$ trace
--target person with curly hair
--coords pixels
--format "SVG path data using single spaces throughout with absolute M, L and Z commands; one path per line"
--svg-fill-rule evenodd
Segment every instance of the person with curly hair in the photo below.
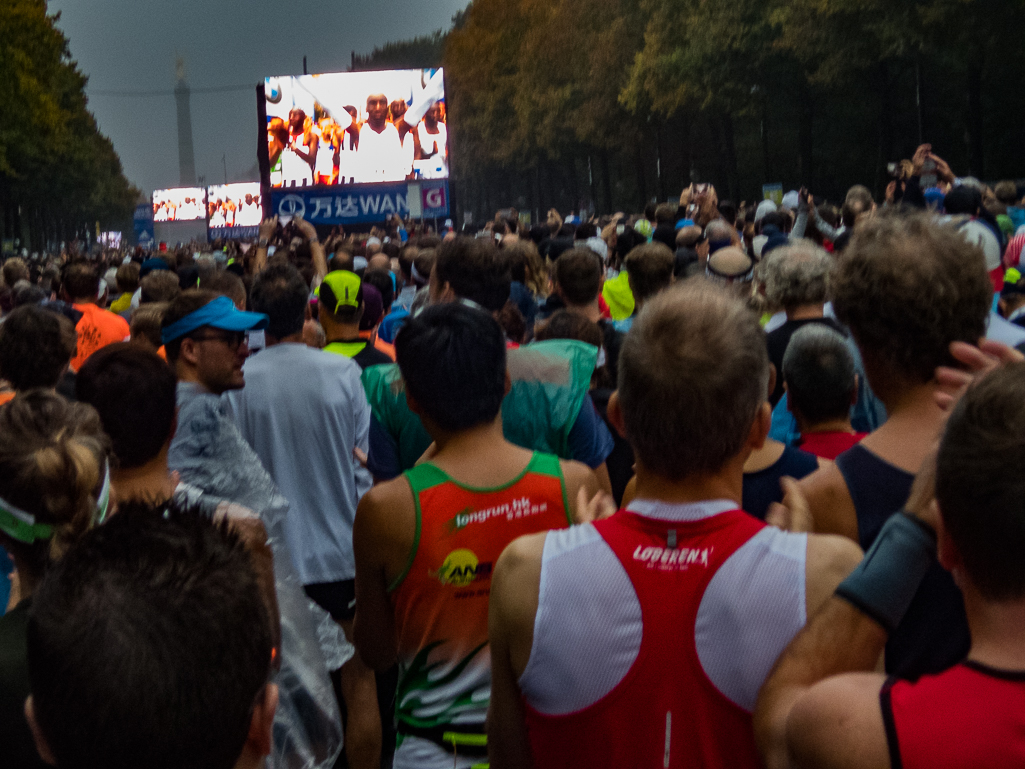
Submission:
M 809 324 L 823 324 L 843 334 L 835 320 L 824 315 L 824 307 L 828 297 L 830 272 L 833 262 L 828 253 L 808 241 L 797 241 L 792 244 L 775 249 L 766 257 L 761 267 L 765 286 L 766 298 L 770 306 L 784 308 L 787 321 L 767 334 L 767 343 L 770 361 L 775 366 L 777 374 L 776 386 L 769 400 L 774 407 L 783 396 L 782 364 L 790 339 L 797 330 Z
M 968 243 L 956 230 L 922 214 L 909 217 L 878 216 L 859 224 L 831 274 L 833 305 L 839 321 L 850 329 L 861 353 L 869 385 L 885 407 L 889 418 L 883 425 L 835 461 L 799 482 L 809 502 L 817 531 L 844 534 L 868 550 L 887 519 L 900 510 L 908 498 L 914 475 L 935 443 L 946 417 L 936 402 L 936 367 L 955 364 L 949 349 L 952 342 L 976 343 L 984 335 L 993 291 L 980 248 Z M 962 600 L 949 574 L 937 567 L 926 576 L 910 609 L 887 645 L 886 662 L 888 673 L 911 678 L 945 669 L 964 657 L 970 643 Z

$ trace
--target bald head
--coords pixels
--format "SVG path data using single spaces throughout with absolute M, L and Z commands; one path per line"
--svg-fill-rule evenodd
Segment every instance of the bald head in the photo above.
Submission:
M 389 105 L 387 97 L 382 93 L 368 95 L 366 109 L 368 120 L 374 130 L 380 132 L 387 118 L 389 110 Z
M 704 234 L 710 245 L 710 251 L 714 252 L 728 244 L 733 243 L 737 235 L 736 230 L 724 220 L 717 219 L 710 222 L 705 229 Z
M 388 256 L 382 253 L 378 253 L 368 260 L 368 270 L 377 270 L 390 271 L 391 264 L 390 259 Z
M 738 247 L 728 246 L 709 255 L 706 265 L 706 275 L 711 281 L 727 286 L 750 284 L 753 278 L 753 261 Z
M 676 234 L 676 246 L 679 248 L 687 248 L 694 249 L 704 236 L 701 228 L 695 225 L 682 227 Z

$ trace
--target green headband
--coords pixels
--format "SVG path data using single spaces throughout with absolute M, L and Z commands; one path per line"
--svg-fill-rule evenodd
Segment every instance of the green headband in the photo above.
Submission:
M 27 544 L 50 539 L 53 535 L 54 527 L 48 524 L 37 523 L 35 515 L 23 510 L 0 498 L 0 531 L 20 542 Z M 110 493 L 111 487 L 109 465 L 106 465 L 104 478 L 91 524 L 93 526 L 101 524 L 106 520 L 109 511 Z

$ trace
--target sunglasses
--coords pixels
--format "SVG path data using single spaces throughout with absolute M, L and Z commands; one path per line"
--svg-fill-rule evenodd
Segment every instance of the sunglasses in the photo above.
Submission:
M 229 349 L 234 350 L 238 349 L 246 338 L 246 332 L 225 332 L 218 334 L 207 334 L 187 337 L 197 341 L 203 342 L 206 341 L 217 341 L 222 342 L 227 345 Z

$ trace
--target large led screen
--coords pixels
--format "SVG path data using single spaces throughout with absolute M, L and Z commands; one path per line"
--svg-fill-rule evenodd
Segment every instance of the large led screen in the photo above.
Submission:
M 258 227 L 262 219 L 261 194 L 259 182 L 245 182 L 222 185 L 215 185 L 207 187 L 207 202 L 210 228 Z
M 154 191 L 152 196 L 153 218 L 154 222 L 167 222 L 192 221 L 206 219 L 205 191 L 201 188 L 184 187 Z
M 264 86 L 268 159 L 272 188 L 294 188 L 449 178 L 449 163 L 443 71 L 427 69 L 340 73 L 266 78 Z

